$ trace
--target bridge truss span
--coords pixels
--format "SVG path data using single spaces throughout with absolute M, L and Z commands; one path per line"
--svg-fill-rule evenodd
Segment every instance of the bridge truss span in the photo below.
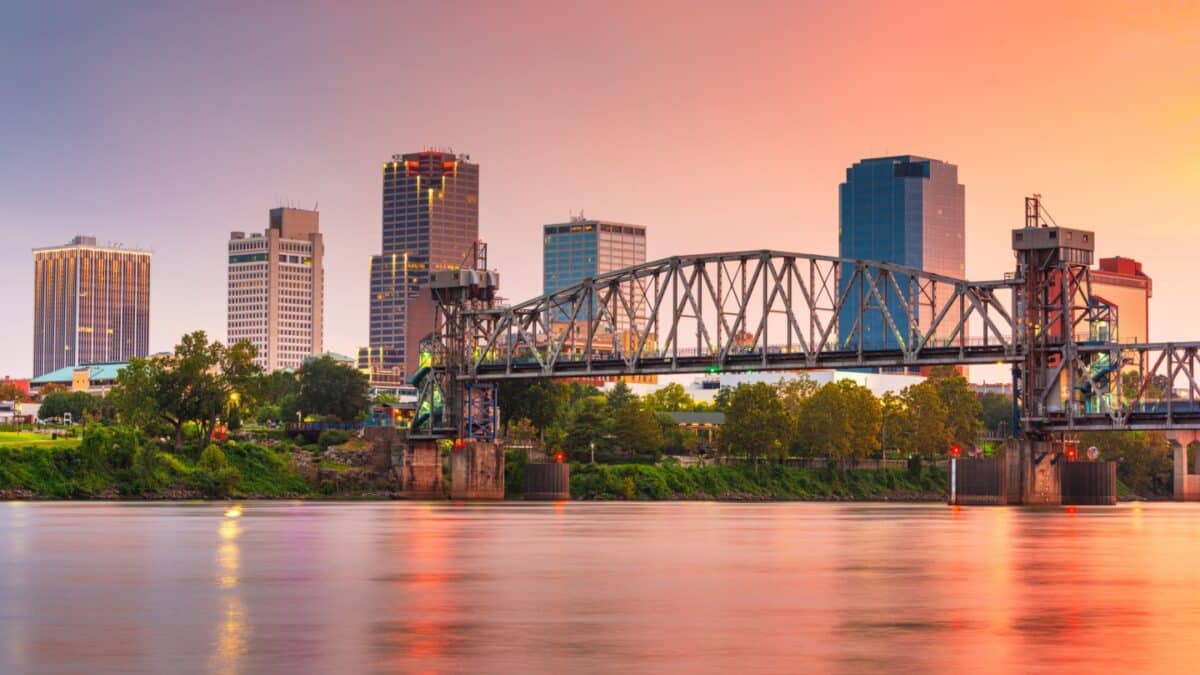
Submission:
M 895 367 L 1020 361 L 1025 356 L 1013 313 L 1020 280 L 970 282 L 892 264 L 798 253 L 763 250 L 670 257 L 602 275 L 513 306 L 461 311 L 454 317 L 459 379 L 485 381 L 529 377 L 609 376 L 631 374 L 867 367 Z
M 1024 425 L 1048 431 L 1071 432 L 1090 430 L 1191 430 L 1200 428 L 1200 342 L 1171 342 L 1120 344 L 1103 342 L 1072 342 L 1060 347 L 1050 379 L 1063 382 L 1071 395 L 1064 397 L 1049 389 L 1030 401 L 1030 413 L 1024 421 Z M 1070 401 L 1065 406 L 1057 401 Z

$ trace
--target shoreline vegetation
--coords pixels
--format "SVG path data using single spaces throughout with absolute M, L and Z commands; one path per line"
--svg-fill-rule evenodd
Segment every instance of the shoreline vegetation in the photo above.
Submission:
M 999 457 L 1013 417 L 1013 399 L 998 393 L 977 394 L 954 368 L 938 367 L 923 381 L 881 396 L 847 378 L 820 384 L 803 373 L 781 380 L 719 387 L 711 400 L 696 400 L 676 382 L 640 397 L 622 380 L 603 391 L 588 383 L 533 380 L 500 383 L 499 443 L 571 463 L 571 497 L 582 500 L 778 500 L 943 501 L 947 496 L 946 459 L 951 453 Z M 61 427 L 28 434 L 0 429 L 0 499 L 387 499 L 401 496 L 391 440 L 372 444 L 375 427 L 399 428 L 431 419 L 428 404 L 418 411 L 387 392 L 371 392 L 367 375 L 328 355 L 310 358 L 294 371 L 263 372 L 254 362 L 256 349 L 245 341 L 226 346 L 198 330 L 183 336 L 173 352 L 130 360 L 103 396 L 43 386 L 38 419 Z M 1173 489 L 1173 451 L 1162 432 L 1080 433 L 1078 448 L 1096 446 L 1103 459 L 1116 461 L 1121 496 L 1164 497 Z M 507 498 L 522 497 L 524 453 L 512 451 L 506 464 Z M 443 439 L 443 487 L 452 440 Z M 291 429 L 305 439 L 287 437 L 290 421 L 306 423 Z M 882 456 L 910 458 L 906 462 L 874 462 Z
M 340 444 L 296 446 L 280 441 L 233 441 L 171 452 L 124 429 L 91 424 L 79 438 L 24 444 L 10 434 L 0 449 L 0 500 L 215 500 L 238 499 L 387 500 L 396 498 L 399 486 L 391 469 L 380 470 L 368 445 L 356 439 L 332 438 Z M 572 500 L 695 501 L 945 501 L 946 473 L 939 467 L 919 464 L 909 469 L 802 468 L 767 462 L 758 464 L 715 464 L 683 467 L 669 460 L 656 464 L 571 464 Z M 506 457 L 506 500 L 521 500 L 523 495 L 525 454 L 511 450 Z

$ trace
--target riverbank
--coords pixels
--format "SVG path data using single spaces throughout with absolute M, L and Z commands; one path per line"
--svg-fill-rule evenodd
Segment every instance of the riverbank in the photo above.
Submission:
M 176 453 L 140 442 L 118 431 L 93 432 L 81 442 L 0 447 L 0 500 L 29 500 L 340 499 L 393 499 L 399 496 L 395 474 L 379 467 L 369 448 L 352 443 L 326 448 L 232 442 Z M 927 465 L 918 471 L 894 469 L 873 470 L 800 468 L 764 463 L 759 466 L 717 465 L 686 467 L 670 463 L 659 465 L 629 464 L 606 465 L 580 464 L 572 465 L 571 495 L 576 500 L 861 501 L 944 501 L 945 472 Z M 506 475 L 506 498 L 521 500 L 525 478 L 521 453 L 509 453 Z

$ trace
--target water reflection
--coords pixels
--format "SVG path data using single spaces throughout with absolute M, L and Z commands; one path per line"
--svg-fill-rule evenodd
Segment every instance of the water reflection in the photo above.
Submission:
M 212 672 L 233 675 L 241 671 L 241 660 L 247 651 L 247 635 L 246 608 L 238 589 L 240 566 L 239 538 L 243 532 L 240 520 L 243 507 L 238 503 L 225 511 L 218 527 L 217 572 L 218 602 L 219 606 L 215 645 L 212 660 Z
M 1150 504 L 1030 510 L 995 508 L 950 509 L 937 505 L 739 504 L 249 504 L 243 508 L 206 505 L 33 504 L 0 508 L 0 672 L 510 672 L 514 671 L 731 672 L 1023 672 L 1192 670 L 1191 638 L 1200 625 L 1200 505 Z

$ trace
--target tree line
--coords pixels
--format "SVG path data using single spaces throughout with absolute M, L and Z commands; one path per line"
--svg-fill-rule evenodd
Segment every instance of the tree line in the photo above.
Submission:
M 725 413 L 713 452 L 752 460 L 816 456 L 847 462 L 887 453 L 933 456 L 944 455 L 952 445 L 969 446 L 978 442 L 981 432 L 1003 422 L 1011 413 L 1011 399 L 999 396 L 1000 402 L 975 395 L 961 374 L 951 368 L 938 368 L 927 380 L 881 397 L 848 379 L 819 385 L 805 374 L 773 384 L 758 383 L 720 389 L 711 403 L 695 401 L 680 384 L 671 383 L 644 397 L 635 396 L 628 386 L 620 381 L 606 393 L 582 384 L 547 381 L 503 383 L 500 396 L 503 420 L 510 436 L 541 438 L 547 447 L 563 449 L 572 459 L 654 459 L 664 451 L 672 454 L 696 450 L 700 443 L 693 432 L 679 428 L 667 413 L 712 411 Z
M 199 439 L 208 439 L 218 423 L 237 429 L 246 419 L 278 423 L 300 420 L 354 421 L 366 416 L 370 404 L 367 377 L 357 369 L 343 366 L 327 356 L 310 359 L 294 371 L 264 372 L 255 362 L 256 348 L 244 341 L 227 346 L 219 341 L 210 341 L 202 330 L 184 335 L 171 353 L 143 358 L 135 357 L 120 371 L 112 389 L 103 397 L 81 392 L 51 391 L 44 395 L 39 415 L 44 420 L 70 413 L 75 420 L 91 418 L 138 428 L 147 436 L 169 438 L 176 451 L 183 447 L 186 429 L 194 428 Z

